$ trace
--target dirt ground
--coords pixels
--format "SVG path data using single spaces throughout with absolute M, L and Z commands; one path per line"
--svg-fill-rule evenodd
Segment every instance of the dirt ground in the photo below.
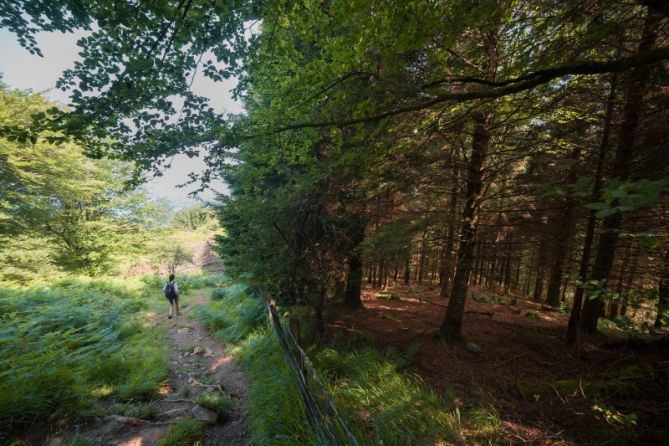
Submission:
M 329 342 L 337 345 L 356 343 L 373 346 L 382 351 L 392 347 L 404 353 L 410 361 L 409 371 L 417 374 L 437 393 L 453 398 L 457 405 L 465 406 L 475 403 L 494 408 L 499 414 L 505 444 L 542 445 L 669 444 L 669 349 L 646 343 L 616 340 L 606 336 L 589 339 L 584 344 L 585 356 L 579 360 L 564 343 L 568 315 L 555 311 L 542 310 L 538 303 L 522 300 L 510 307 L 510 297 L 497 297 L 491 302 L 476 299 L 490 295 L 476 289 L 470 290 L 463 327 L 466 342 L 473 342 L 483 349 L 481 353 L 470 353 L 463 344 L 450 346 L 435 338 L 434 334 L 442 321 L 448 300 L 440 299 L 436 287 L 394 286 L 380 294 L 369 289 L 364 291 L 364 308 L 354 310 L 332 309 L 329 324 Z M 623 416 L 636 413 L 637 420 Z
M 95 445 L 114 446 L 153 446 L 157 444 L 169 427 L 181 419 L 192 417 L 191 410 L 198 395 L 203 392 L 224 392 L 231 396 L 236 405 L 231 418 L 223 423 L 206 425 L 203 431 L 203 445 L 229 446 L 244 445 L 248 443 L 247 426 L 245 415 L 248 381 L 240 366 L 230 356 L 225 354 L 225 347 L 221 341 L 212 338 L 204 326 L 187 315 L 193 308 L 207 303 L 207 296 L 196 290 L 193 294 L 182 298 L 183 304 L 182 315 L 177 319 L 168 320 L 165 314 L 153 315 L 154 323 L 167 325 L 172 347 L 171 352 L 169 379 L 160 391 L 161 397 L 155 401 L 157 416 L 151 420 L 115 415 L 110 415 L 69 427 L 66 431 L 51 435 L 47 445 L 52 446 L 61 445 L 77 431 L 89 438 Z

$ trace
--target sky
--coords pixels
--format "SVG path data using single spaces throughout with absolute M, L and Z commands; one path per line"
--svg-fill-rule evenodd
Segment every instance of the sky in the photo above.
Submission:
M 15 35 L 4 29 L 0 29 L 0 72 L 3 82 L 11 87 L 42 93 L 48 98 L 63 105 L 68 105 L 68 94 L 55 88 L 56 82 L 64 70 L 72 66 L 79 57 L 76 41 L 86 33 L 80 32 L 68 34 L 58 33 L 39 33 L 36 38 L 44 57 L 33 55 L 19 45 Z M 198 201 L 187 194 L 196 189 L 196 185 L 182 188 L 176 187 L 188 181 L 188 174 L 192 172 L 201 172 L 206 166 L 201 159 L 179 155 L 173 158 L 170 168 L 163 172 L 162 176 L 151 178 L 146 185 L 152 197 L 167 199 L 176 207 L 186 207 L 203 200 L 211 200 L 215 195 L 214 191 L 224 193 L 228 190 L 222 181 L 212 181 L 211 189 L 200 194 Z M 220 83 L 216 83 L 200 75 L 195 77 L 192 88 L 197 93 L 210 99 L 212 107 L 220 112 L 237 113 L 242 110 L 241 105 L 232 99 L 230 91 L 234 86 L 236 81 L 232 79 Z

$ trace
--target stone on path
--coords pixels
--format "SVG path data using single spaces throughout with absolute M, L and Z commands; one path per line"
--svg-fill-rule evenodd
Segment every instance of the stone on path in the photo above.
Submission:
M 218 417 L 218 413 L 209 410 L 199 405 L 195 405 L 192 409 L 191 412 L 195 418 L 206 423 L 216 423 Z
M 478 354 L 482 352 L 482 348 L 476 344 L 472 342 L 468 342 L 466 345 L 467 352 L 468 351 L 472 353 L 477 354 Z

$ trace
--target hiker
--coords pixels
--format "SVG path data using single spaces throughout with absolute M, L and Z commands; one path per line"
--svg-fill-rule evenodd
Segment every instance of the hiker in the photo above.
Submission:
M 168 282 L 163 285 L 163 291 L 166 297 L 170 303 L 170 307 L 168 315 L 168 319 L 171 319 L 173 310 L 174 308 L 176 311 L 176 316 L 180 316 L 179 305 L 179 291 L 177 282 L 175 280 L 175 275 L 170 273 Z

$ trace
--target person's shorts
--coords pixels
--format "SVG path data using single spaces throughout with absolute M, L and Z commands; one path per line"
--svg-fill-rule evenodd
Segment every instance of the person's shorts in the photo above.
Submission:
M 179 296 L 177 295 L 174 297 L 166 296 L 166 297 L 170 303 L 171 304 L 178 303 L 179 299 Z

